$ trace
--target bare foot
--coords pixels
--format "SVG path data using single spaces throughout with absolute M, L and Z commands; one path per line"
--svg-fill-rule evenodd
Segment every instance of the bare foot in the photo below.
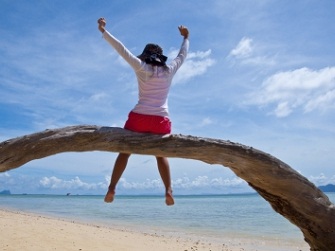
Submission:
M 111 190 L 108 190 L 107 194 L 105 196 L 104 200 L 106 203 L 110 203 L 113 202 L 115 194 L 115 191 Z
M 172 193 L 172 191 L 170 191 L 166 192 L 166 196 L 165 194 L 166 199 L 165 201 L 167 206 L 171 206 L 174 205 L 174 199 Z

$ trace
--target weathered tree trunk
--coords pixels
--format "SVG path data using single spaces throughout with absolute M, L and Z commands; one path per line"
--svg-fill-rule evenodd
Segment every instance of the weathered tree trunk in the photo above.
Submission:
M 58 129 L 45 131 L 5 141 L 0 144 L 0 172 L 16 168 L 32 160 L 63 152 L 99 151 L 120 152 L 170 157 L 174 157 L 200 160 L 210 164 L 220 164 L 229 168 L 238 176 L 243 179 L 271 204 L 274 210 L 279 213 L 300 228 L 312 251 L 326 251 L 335 250 L 335 208 L 326 195 L 305 178 L 286 164 L 272 156 L 256 149 L 228 141 L 180 135 L 158 135 L 134 133 L 120 128 L 89 126 L 74 126 Z

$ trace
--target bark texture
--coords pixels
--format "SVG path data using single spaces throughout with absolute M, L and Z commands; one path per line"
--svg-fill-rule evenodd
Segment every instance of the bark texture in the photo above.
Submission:
M 301 229 L 305 240 L 309 245 L 311 251 L 326 251 L 335 250 L 335 206 L 331 203 L 326 195 L 304 177 L 280 160 L 259 150 L 233 142 L 215 139 L 181 135 L 158 135 L 134 133 L 120 128 L 83 125 L 45 131 L 5 141 L 0 144 L 0 172 L 2 172 L 19 167 L 32 160 L 42 158 L 59 153 L 68 152 L 100 151 L 117 152 L 125 152 L 139 154 L 182 158 L 199 160 L 211 164 L 220 164 L 231 169 L 235 174 L 246 181 L 266 200 L 270 203 L 273 209 Z

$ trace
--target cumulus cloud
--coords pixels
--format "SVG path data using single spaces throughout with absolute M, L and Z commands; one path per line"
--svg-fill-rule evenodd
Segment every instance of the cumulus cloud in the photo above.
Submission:
M 192 179 L 186 177 L 178 178 L 172 181 L 173 187 L 176 191 L 192 193 L 218 191 L 226 190 L 231 188 L 236 189 L 246 189 L 247 185 L 245 181 L 237 177 L 229 178 L 216 177 L 210 178 L 207 176 L 199 176 Z M 76 191 L 82 193 L 98 193 L 105 192 L 109 184 L 110 177 L 106 176 L 103 182 L 97 182 L 99 183 L 91 182 L 91 183 L 82 181 L 78 176 L 68 180 L 52 176 L 50 177 L 44 177 L 39 180 L 39 188 L 53 192 L 57 192 Z M 118 190 L 122 193 L 154 193 L 161 192 L 164 188 L 161 179 L 147 179 L 143 181 L 129 181 L 125 178 L 121 178 L 118 185 Z
M 40 179 L 36 182 L 35 178 L 19 175 L 10 175 L 8 172 L 0 173 L 0 191 L 3 190 L 8 189 L 16 193 L 66 193 L 68 192 L 82 194 L 104 194 L 109 184 L 110 176 L 105 176 L 103 181 L 95 182 L 88 182 L 84 181 L 79 177 L 75 177 L 71 179 L 63 179 L 55 176 L 38 178 Z M 244 180 L 238 177 L 211 177 L 205 175 L 195 177 L 192 179 L 186 176 L 174 179 L 172 182 L 173 188 L 176 194 L 179 194 L 226 193 L 251 192 L 252 190 Z M 147 179 L 143 181 L 129 181 L 125 178 L 121 178 L 118 187 L 119 194 L 152 194 L 161 193 L 164 189 L 161 179 Z M 335 175 L 331 176 L 327 176 L 322 173 L 315 176 L 310 176 L 309 180 L 317 186 L 331 184 L 335 184 Z
M 235 48 L 230 52 L 229 56 L 239 58 L 243 58 L 247 57 L 251 55 L 253 51 L 253 48 L 252 44 L 253 40 L 251 38 L 243 37 L 239 42 Z
M 0 189 L 9 189 L 10 186 L 14 185 L 17 181 L 14 180 L 16 179 L 12 177 L 8 172 L 3 172 L 5 173 L 0 173 Z
M 101 102 L 99 101 L 107 99 L 108 95 L 106 93 L 100 92 L 101 93 L 96 93 L 92 95 L 91 96 L 89 99 L 94 102 Z
M 316 176 L 310 176 L 309 179 L 312 183 L 313 182 L 315 185 L 320 186 L 330 184 L 335 184 L 335 175 L 331 176 L 333 177 L 328 177 L 323 174 L 322 172 L 320 175 Z
M 150 190 L 163 187 L 161 180 L 157 179 L 152 179 L 154 180 L 147 179 L 143 182 L 128 182 L 125 178 L 121 178 L 119 184 L 120 182 L 119 186 L 125 189 L 132 190 L 130 189 L 141 190 L 146 190 L 150 189 Z
M 214 178 L 210 178 L 207 176 L 199 176 L 192 180 L 191 180 L 187 177 L 180 178 L 176 179 L 173 183 L 173 186 L 178 189 L 178 188 L 183 189 L 195 189 L 202 188 L 200 189 L 206 188 L 210 188 L 229 187 L 233 187 L 240 186 L 245 184 L 247 183 L 243 180 L 237 177 L 231 178 L 233 179 L 218 177 Z
M 211 120 L 209 117 L 207 117 L 203 119 L 202 120 L 200 123 L 200 127 L 206 126 L 212 124 L 213 124 L 212 118 Z
M 302 68 L 290 71 L 282 72 L 277 73 L 267 78 L 263 83 L 260 89 L 250 94 L 248 103 L 251 104 L 263 106 L 274 106 L 272 113 L 278 117 L 286 117 L 296 110 L 300 109 L 305 113 L 311 112 L 316 110 L 323 111 L 327 111 L 335 108 L 335 67 L 327 67 L 319 70 L 315 70 L 307 68 Z
M 209 188 L 231 187 L 235 187 L 240 186 L 246 184 L 245 181 L 239 178 L 235 177 L 231 179 L 219 177 L 215 178 L 210 178 L 207 176 L 198 176 L 192 180 L 187 177 L 178 178 L 172 181 L 173 187 L 177 190 L 189 190 Z M 119 189 L 124 190 L 122 191 L 129 190 L 137 190 L 148 191 L 146 190 L 155 191 L 160 191 L 164 187 L 160 179 L 147 179 L 141 182 L 142 181 L 128 182 L 125 178 L 121 178 L 118 185 Z
M 257 46 L 257 48 L 253 39 L 247 37 L 243 37 L 235 47 L 229 53 L 227 57 L 227 60 L 234 65 L 238 62 L 238 65 L 247 65 L 253 67 L 255 66 L 260 67 L 272 67 L 276 65 L 277 63 L 276 56 L 274 56 L 264 55 L 264 45 L 262 46 Z
M 211 54 L 211 50 L 206 50 L 208 51 L 189 52 L 189 53 L 186 60 L 182 66 L 178 71 L 175 76 L 172 84 L 176 84 L 186 82 L 193 77 L 205 74 L 209 67 L 213 66 L 215 62 L 215 60 L 211 58 L 210 59 Z M 171 52 L 170 51 L 169 57 L 172 58 L 176 57 L 176 56 L 178 52 L 179 51 L 175 50 Z
M 44 177 L 40 180 L 39 184 L 42 188 L 46 188 L 54 190 L 61 190 L 65 189 L 69 190 L 74 189 L 74 190 L 78 189 L 87 190 L 95 190 L 103 188 L 106 188 L 107 186 L 105 182 L 93 183 L 87 183 L 82 181 L 79 177 L 75 177 L 74 179 L 66 180 L 60 179 L 54 176 L 50 177 Z

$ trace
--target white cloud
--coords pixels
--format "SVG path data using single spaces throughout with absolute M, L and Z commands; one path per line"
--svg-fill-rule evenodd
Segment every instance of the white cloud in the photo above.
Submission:
M 206 51 L 202 51 L 192 52 L 188 53 L 187 59 L 194 59 L 192 58 L 198 59 L 196 58 L 202 59 L 207 58 L 211 55 L 211 51 L 210 49 Z
M 262 54 L 264 53 L 264 49 L 268 47 L 267 45 L 260 46 L 256 47 L 252 38 L 243 37 L 239 42 L 234 49 L 231 50 L 226 59 L 235 65 L 236 62 L 241 65 L 245 65 L 253 67 L 262 67 L 262 70 L 275 66 L 278 62 L 277 61 L 276 56 L 270 56 L 265 50 L 266 55 Z M 272 55 L 272 50 L 271 53 Z
M 239 42 L 235 48 L 231 51 L 229 55 L 233 57 L 240 58 L 245 58 L 251 55 L 253 51 L 253 47 L 252 44 L 253 40 L 251 38 L 243 37 Z
M 333 177 L 329 177 L 325 176 L 322 172 L 320 175 L 316 176 L 311 176 L 310 175 L 309 180 L 312 182 L 316 185 L 318 186 L 330 184 L 335 184 L 335 175 L 331 176 Z
M 335 108 L 335 67 L 327 67 L 319 70 L 314 70 L 307 68 L 302 68 L 290 71 L 276 73 L 265 80 L 260 89 L 250 95 L 249 104 L 254 104 L 262 106 L 268 106 L 274 103 L 275 107 L 273 113 L 278 117 L 286 117 L 299 108 L 305 113 L 317 110 L 323 111 L 327 111 Z
M 333 108 L 334 106 L 335 94 L 335 90 L 329 90 L 329 91 L 323 94 L 319 94 L 321 95 L 317 97 L 316 98 L 309 101 L 307 103 L 305 106 L 305 111 L 308 112 L 309 112 L 316 109 L 326 110 L 328 107 Z
M 175 76 L 173 80 L 173 84 L 176 84 L 186 82 L 193 77 L 205 74 L 209 67 L 210 67 L 215 63 L 214 59 L 210 58 L 211 54 L 211 50 L 206 50 L 208 51 L 189 52 L 187 58 L 184 63 L 178 71 Z M 174 50 L 175 51 L 170 52 L 169 57 L 173 58 L 177 55 L 178 51 Z
M 103 181 L 95 182 L 86 182 L 77 176 L 71 179 L 63 179 L 55 176 L 39 178 L 37 183 L 36 179 L 28 176 L 12 176 L 6 172 L 7 173 L 0 174 L 0 182 L 1 180 L 0 190 L 9 189 L 17 193 L 23 192 L 28 193 L 36 193 L 40 192 L 55 193 L 67 193 L 67 192 L 83 194 L 87 193 L 94 194 L 101 194 L 106 191 L 111 177 L 106 175 Z M 207 175 L 194 177 L 193 180 L 186 176 L 172 180 L 172 184 L 176 194 L 181 193 L 201 193 L 222 192 L 251 191 L 246 182 L 243 180 L 237 177 L 226 178 L 218 177 L 209 178 Z M 120 194 L 124 193 L 129 194 L 161 193 L 164 189 L 161 179 L 147 179 L 143 181 L 129 181 L 125 178 L 121 177 L 117 188 Z M 21 182 L 19 187 L 17 181 Z M 25 189 L 22 192 L 21 189 Z
M 278 104 L 275 110 L 275 113 L 277 117 L 285 117 L 289 115 L 292 111 L 293 110 L 289 107 L 288 102 L 283 102 Z
M 71 179 L 64 179 L 53 176 L 40 178 L 37 183 L 34 177 L 18 175 L 11 175 L 7 172 L 0 173 L 0 191 L 3 190 L 8 189 L 16 193 L 37 193 L 41 192 L 52 193 L 67 193 L 67 192 L 83 194 L 103 194 L 107 189 L 110 180 L 110 176 L 105 176 L 103 181 L 95 182 L 86 182 L 77 176 Z M 235 176 L 231 177 L 210 177 L 206 175 L 200 175 L 202 176 L 197 176 L 192 179 L 186 176 L 174 179 L 172 182 L 173 188 L 176 194 L 223 193 L 252 192 L 252 190 L 243 179 Z M 129 181 L 125 178 L 121 178 L 118 185 L 118 194 L 132 194 L 161 193 L 164 189 L 161 179 L 147 179 L 143 181 Z M 309 177 L 309 180 L 317 186 L 331 184 L 335 184 L 335 175 L 329 176 L 322 173 L 318 175 Z
M 99 189 L 107 187 L 106 183 L 101 182 L 97 183 L 87 183 L 82 181 L 79 177 L 75 177 L 74 179 L 68 180 L 63 180 L 58 178 L 54 176 L 50 177 L 43 177 L 40 181 L 39 183 L 42 188 L 48 188 L 54 190 L 72 189 L 93 190 Z
M 192 180 L 188 177 L 178 178 L 172 181 L 173 187 L 177 191 L 181 189 L 192 190 L 196 189 L 200 190 L 206 188 L 233 187 L 239 186 L 247 183 L 241 179 L 236 177 L 231 179 L 219 177 L 210 179 L 208 176 L 198 176 Z M 159 179 L 147 179 L 143 182 L 128 182 L 125 178 L 121 178 L 118 187 L 123 190 L 151 190 L 157 189 L 159 192 L 163 187 L 162 181 Z
M 105 93 L 99 92 L 101 93 L 96 93 L 91 96 L 90 99 L 91 100 L 94 102 L 101 102 L 99 101 L 104 100 L 109 96 Z
M 128 182 L 125 178 L 121 178 L 119 182 L 119 187 L 130 190 L 132 189 L 139 190 L 144 190 L 151 189 L 149 190 L 160 188 L 164 187 L 163 186 L 161 180 L 157 179 L 152 179 L 154 180 L 147 179 L 143 182 Z
M 213 123 L 213 121 L 208 117 L 207 117 L 203 119 L 200 124 L 201 127 L 209 125 Z

